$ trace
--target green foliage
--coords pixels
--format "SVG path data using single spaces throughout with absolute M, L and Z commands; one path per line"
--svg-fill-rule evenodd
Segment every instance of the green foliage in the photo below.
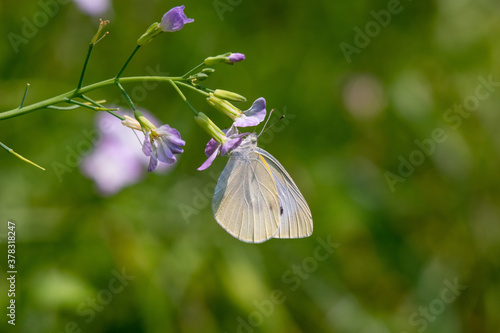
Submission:
M 248 98 L 242 109 L 261 96 L 287 120 L 265 134 L 260 143 L 288 169 L 310 205 L 315 225 L 314 236 L 299 240 L 272 240 L 260 245 L 248 245 L 229 236 L 213 219 L 209 203 L 215 182 L 226 161 L 221 158 L 203 173 L 195 170 L 206 158 L 203 152 L 209 137 L 195 124 L 191 111 L 167 82 L 150 91 L 139 84 L 126 86 L 137 105 L 180 130 L 187 147 L 172 171 L 164 175 L 148 174 L 142 181 L 109 198 L 98 195 L 92 182 L 68 161 L 68 150 L 75 150 L 95 124 L 93 110 L 70 111 L 45 110 L 0 122 L 0 141 L 47 169 L 45 173 L 0 150 L 0 234 L 7 234 L 7 220 L 16 221 L 17 257 L 16 332 L 180 332 L 493 332 L 499 327 L 500 293 L 498 262 L 500 252 L 499 133 L 500 73 L 498 65 L 498 4 L 494 1 L 404 1 L 391 14 L 395 1 L 335 1 L 303 2 L 218 0 L 185 3 L 187 15 L 196 21 L 178 32 L 160 35 L 137 54 L 124 75 L 147 75 L 150 71 L 179 76 L 209 56 L 231 51 L 244 53 L 247 60 L 234 66 L 221 66 L 202 84 L 240 93 Z M 37 1 L 0 2 L 0 110 L 10 110 L 20 104 L 27 81 L 32 86 L 25 102 L 30 104 L 70 90 L 76 86 L 87 49 L 98 23 L 67 0 L 27 42 L 13 47 L 9 32 L 22 36 L 23 25 L 42 9 Z M 110 20 L 109 35 L 95 46 L 85 79 L 86 84 L 114 77 L 136 44 L 137 38 L 173 4 L 157 1 L 113 1 L 113 11 L 101 18 Z M 197 95 L 186 91 L 194 107 L 225 125 L 230 124 Z M 96 100 L 103 98 L 127 107 L 117 90 L 111 89 L 90 94 Z M 7 308 L 7 279 L 0 279 L 0 307 Z M 357 49 L 347 62 L 341 43 Z M 391 13 L 387 25 L 378 22 L 382 9 Z M 68 166 L 59 179 L 54 162 Z M 13 330 L 3 315 L 0 330 Z M 322 245 L 329 241 L 338 244 L 331 253 Z

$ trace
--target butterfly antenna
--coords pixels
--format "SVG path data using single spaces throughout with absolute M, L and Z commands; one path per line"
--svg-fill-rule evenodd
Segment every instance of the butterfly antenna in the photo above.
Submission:
M 279 119 L 277 119 L 274 123 L 264 130 L 264 127 L 263 129 L 259 135 L 259 137 L 263 134 L 268 130 L 278 123 L 278 122 L 284 118 L 285 118 L 285 115 L 281 115 Z
M 259 137 L 265 132 L 266 126 L 268 123 L 272 114 L 274 111 L 274 110 L 273 108 L 270 112 L 268 117 L 261 131 L 258 136 Z

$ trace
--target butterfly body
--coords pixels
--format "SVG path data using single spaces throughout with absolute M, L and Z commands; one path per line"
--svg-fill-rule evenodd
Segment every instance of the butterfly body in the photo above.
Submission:
M 290 176 L 280 163 L 270 154 L 257 146 L 257 135 L 251 132 L 242 142 L 240 146 L 233 150 L 231 156 L 218 181 L 212 202 L 212 209 L 216 220 L 228 233 L 245 242 L 254 243 L 260 243 L 272 238 L 297 238 L 306 237 L 312 234 L 313 226 L 311 212 L 304 198 Z

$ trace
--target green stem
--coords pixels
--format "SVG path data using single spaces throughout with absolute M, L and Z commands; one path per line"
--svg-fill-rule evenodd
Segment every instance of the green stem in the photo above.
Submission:
M 178 93 L 183 101 L 187 101 L 187 98 L 185 96 L 176 84 L 171 79 L 169 82 L 174 88 Z
M 181 77 L 186 78 L 192 73 L 198 69 L 204 66 L 206 64 L 203 62 L 201 63 L 192 69 L 185 73 L 185 74 Z
M 19 108 L 22 108 L 24 105 L 25 100 L 27 96 L 28 90 L 30 86 L 30 85 L 28 82 L 27 84 L 23 98 Z
M 75 105 L 74 105 L 66 107 L 62 107 L 51 105 L 46 108 L 48 109 L 53 109 L 57 110 L 66 111 L 73 110 L 78 108 L 81 106 Z
M 176 83 L 193 90 L 198 92 L 206 96 L 209 96 L 209 93 L 208 93 L 203 90 L 199 88 L 197 88 L 191 85 L 181 81 L 176 82 Z
M 192 106 L 188 100 L 185 101 L 191 110 L 192 110 L 196 117 L 197 115 L 198 117 L 198 113 L 196 109 Z
M 80 97 L 84 100 L 90 103 L 95 106 L 99 107 L 104 108 L 104 106 L 90 98 L 82 94 Z
M 96 106 L 92 106 L 88 104 L 82 103 L 74 100 L 68 99 L 67 98 L 66 103 L 67 103 L 76 105 L 80 107 L 88 108 L 94 111 L 98 111 L 95 109 L 97 108 Z
M 116 108 L 112 109 L 104 107 L 102 104 L 101 104 L 84 95 L 81 95 L 80 97 L 98 108 L 94 109 L 97 111 L 104 111 L 108 113 L 121 120 L 122 121 L 126 119 L 123 116 L 119 115 L 112 111 L 116 111 L 120 109 Z
M 198 116 L 198 113 L 194 108 L 189 102 L 185 96 L 174 81 L 173 80 L 169 80 L 169 81 L 174 88 L 179 94 L 182 100 L 187 103 L 191 110 L 194 112 L 195 116 Z M 178 83 L 180 83 L 179 81 Z
M 94 45 L 92 42 L 90 45 L 89 43 L 89 48 L 87 54 L 82 71 L 77 87 L 75 91 L 75 94 L 78 94 L 79 91 L 82 86 L 84 77 L 87 67 Z
M 125 97 L 127 101 L 134 111 L 135 113 L 136 109 L 135 105 L 129 96 L 126 92 L 123 87 L 119 82 L 115 82 L 115 84 L 120 90 Z
M 8 152 L 12 154 L 22 160 L 36 167 L 41 169 L 41 170 L 45 171 L 45 168 L 44 168 L 33 162 L 29 160 L 21 155 L 17 153 L 12 149 L 7 146 L 1 142 L 0 141 L 0 146 Z
M 51 98 L 26 106 L 20 107 L 0 113 L 0 120 L 8 119 L 46 108 L 49 106 L 60 103 L 65 102 L 66 99 L 75 97 L 75 95 L 80 95 L 95 90 L 111 85 L 115 84 L 117 78 L 112 78 L 89 85 L 81 88 L 77 94 L 75 89 Z M 118 82 L 121 83 L 139 82 L 148 81 L 164 82 L 173 81 L 180 81 L 185 80 L 181 77 L 148 76 L 138 76 L 136 77 L 131 77 L 119 78 Z
M 113 111 L 120 110 L 117 108 L 107 108 L 101 105 L 94 105 L 94 103 L 84 103 L 71 99 L 66 99 L 65 102 L 69 104 L 73 104 L 78 106 L 90 109 L 94 111 Z M 120 117 L 121 120 L 125 120 L 124 119 Z
M 135 54 L 141 46 L 142 45 L 137 45 L 136 47 L 125 63 L 124 65 L 115 78 L 115 80 L 119 81 L 118 80 L 124 71 Z

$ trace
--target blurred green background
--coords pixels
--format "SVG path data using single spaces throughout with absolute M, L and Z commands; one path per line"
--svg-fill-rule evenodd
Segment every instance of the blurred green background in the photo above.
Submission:
M 44 173 L 1 150 L 0 155 L 0 227 L 2 256 L 0 282 L 1 331 L 32 332 L 478 332 L 495 332 L 500 326 L 500 205 L 499 184 L 500 124 L 499 3 L 493 0 L 377 1 L 320 1 L 314 2 L 221 0 L 184 2 L 187 16 L 196 20 L 177 33 L 161 35 L 137 54 L 124 75 L 148 75 L 148 68 L 175 75 L 184 73 L 207 57 L 229 51 L 245 53 L 246 61 L 232 66 L 219 65 L 205 86 L 231 90 L 245 95 L 250 102 L 264 95 L 269 108 L 290 115 L 262 138 L 261 144 L 287 168 L 309 203 L 314 221 L 314 235 L 301 240 L 272 240 L 259 245 L 246 244 L 231 237 L 214 220 L 210 207 L 211 192 L 226 160 L 219 158 L 207 172 L 195 170 L 206 159 L 203 152 L 209 137 L 196 126 L 191 113 L 167 83 L 136 97 L 135 102 L 178 129 L 187 143 L 179 162 L 166 174 L 148 174 L 139 182 L 110 197 L 99 196 L 93 183 L 73 167 L 59 179 L 52 165 L 65 162 L 69 151 L 85 140 L 84 131 L 94 129 L 95 115 L 83 109 L 67 112 L 45 110 L 0 122 L 0 141 L 48 169 Z M 86 84 L 113 77 L 134 47 L 136 39 L 167 10 L 182 3 L 154 0 L 147 1 L 115 0 L 104 14 L 91 15 L 71 1 L 22 1 L 1 1 L 0 15 L 0 110 L 10 110 L 19 104 L 27 81 L 31 86 L 26 103 L 33 103 L 75 88 L 88 45 L 100 17 L 111 20 L 110 34 L 95 47 L 85 80 Z M 7 324 L 7 220 L 16 221 L 16 327 Z M 186 92 L 194 107 L 213 116 L 222 128 L 228 121 L 214 112 L 199 95 Z M 13 33 L 23 37 L 23 25 L 38 19 L 39 27 L 14 48 L 9 38 Z M 93 98 L 115 101 L 121 97 L 114 88 L 89 93 Z M 190 207 L 192 214 L 185 219 L 180 208 Z M 129 92 L 141 84 L 126 85 Z

